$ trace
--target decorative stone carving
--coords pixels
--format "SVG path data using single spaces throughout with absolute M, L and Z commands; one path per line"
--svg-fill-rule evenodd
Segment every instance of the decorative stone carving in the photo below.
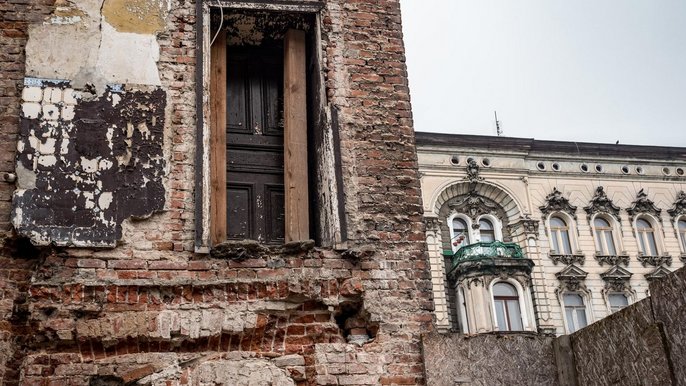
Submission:
M 673 220 L 682 215 L 686 214 L 686 194 L 684 191 L 680 191 L 677 195 L 676 200 L 672 208 L 667 211 Z
M 464 180 L 468 180 L 470 183 L 474 183 L 485 180 L 480 175 L 480 167 L 475 159 L 471 158 L 468 160 L 467 171 L 467 175 Z
M 436 217 L 425 217 L 424 220 L 427 232 L 428 231 L 435 232 L 439 232 L 440 230 L 440 222 L 438 218 Z
M 595 254 L 595 258 L 602 267 L 605 264 L 614 265 L 625 264 L 623 265 L 628 266 L 630 258 L 626 252 L 624 252 L 620 255 L 607 255 Z
M 606 290 L 617 292 L 626 292 L 630 290 L 629 280 L 633 274 L 627 270 L 623 268 L 618 265 L 615 265 L 607 271 L 600 274 L 601 278 L 606 282 L 605 287 Z
M 672 261 L 672 257 L 668 255 L 656 256 L 649 256 L 639 253 L 638 259 L 644 267 L 650 265 L 657 267 L 665 265 L 671 266 Z
M 637 195 L 637 199 L 633 202 L 631 207 L 626 209 L 630 217 L 630 220 L 632 223 L 636 215 L 644 213 L 653 215 L 661 221 L 661 209 L 657 208 L 652 200 L 650 200 L 642 188 Z
M 658 266 L 654 271 L 650 273 L 645 275 L 645 278 L 650 282 L 656 279 L 659 279 L 664 277 L 665 276 L 670 274 L 671 272 L 669 269 L 663 266 Z
M 588 274 L 588 273 L 573 264 L 571 264 L 564 269 L 556 274 L 557 279 L 562 283 L 558 289 L 559 290 L 573 291 L 584 290 L 585 288 L 583 282 Z
M 555 187 L 553 190 L 554 191 L 545 197 L 546 203 L 544 206 L 539 207 L 544 217 L 551 213 L 560 211 L 565 212 L 569 214 L 576 220 L 577 217 L 576 214 L 577 207 L 570 204 L 568 199 Z
M 524 236 L 527 238 L 532 238 L 538 239 L 539 232 L 540 222 L 539 220 L 532 219 L 527 215 L 518 221 L 507 226 L 510 234 L 513 234 L 516 229 L 522 228 Z
M 600 213 L 607 213 L 612 215 L 621 223 L 621 219 L 619 213 L 621 209 L 612 202 L 608 197 L 604 190 L 603 186 L 598 186 L 595 192 L 594 196 L 591 200 L 589 206 L 582 208 L 586 211 L 589 221 L 593 214 Z
M 472 190 L 467 195 L 458 197 L 448 204 L 449 208 L 459 213 L 464 213 L 470 216 L 474 223 L 478 225 L 477 218 L 484 214 L 491 214 L 502 220 L 504 219 L 504 212 L 500 206 L 496 203 L 479 195 L 477 192 Z
M 550 252 L 549 257 L 556 265 L 561 262 L 566 265 L 577 264 L 583 265 L 585 261 L 585 257 L 582 253 L 568 254 L 561 254 Z

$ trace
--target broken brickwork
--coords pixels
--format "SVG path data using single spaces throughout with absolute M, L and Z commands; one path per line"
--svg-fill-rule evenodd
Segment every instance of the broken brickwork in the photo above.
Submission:
M 195 253 L 195 209 L 197 124 L 195 72 L 199 56 L 196 41 L 196 4 L 191 1 L 58 0 L 54 2 L 9 1 L 0 5 L 1 32 L 10 44 L 0 46 L 0 61 L 3 66 L 0 171 L 15 174 L 0 182 L 0 226 L 7 230 L 13 218 L 15 235 L 8 231 L 0 241 L 0 376 L 5 384 L 242 384 L 271 381 L 277 384 L 425 384 L 419 334 L 431 329 L 430 279 L 426 260 L 419 185 L 398 0 L 324 1 L 320 15 L 322 66 L 326 111 L 335 111 L 340 143 L 340 203 L 348 237 L 337 249 L 316 247 L 309 242 L 273 247 L 238 244 L 210 255 Z M 44 127 L 59 128 L 59 136 L 31 140 Z M 40 80 L 41 99 L 24 83 Z M 89 189 L 70 185 L 77 173 Z M 82 173 L 96 158 L 98 171 Z M 50 104 L 54 92 L 46 89 L 58 89 L 61 99 Z M 94 197 L 75 196 L 91 190 Z M 14 215 L 8 204 L 14 194 Z M 72 91 L 82 98 L 71 101 Z M 32 200 L 22 200 L 31 191 Z

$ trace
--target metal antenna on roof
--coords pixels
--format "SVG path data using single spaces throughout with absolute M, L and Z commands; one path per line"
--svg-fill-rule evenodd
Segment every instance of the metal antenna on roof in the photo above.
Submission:
M 496 127 L 496 132 L 497 136 L 501 136 L 503 133 L 503 132 L 500 126 L 500 122 L 498 119 L 497 115 L 497 111 L 494 111 Z

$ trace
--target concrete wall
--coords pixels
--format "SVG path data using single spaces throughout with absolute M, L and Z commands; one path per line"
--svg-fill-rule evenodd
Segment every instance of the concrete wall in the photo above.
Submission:
M 536 335 L 516 334 L 488 334 L 469 336 L 458 334 L 434 334 L 423 335 L 423 346 L 426 364 L 427 385 L 443 385 L 447 386 L 460 385 L 487 386 L 494 385 L 529 385 L 558 386 L 557 371 L 552 343 L 555 338 Z

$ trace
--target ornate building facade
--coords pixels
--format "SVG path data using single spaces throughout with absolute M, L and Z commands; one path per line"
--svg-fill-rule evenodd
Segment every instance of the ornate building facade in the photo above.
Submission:
M 559 334 L 569 334 L 649 295 L 649 282 L 683 266 L 686 259 L 686 165 L 684 149 L 641 146 L 610 145 L 425 133 L 417 133 L 417 140 L 429 255 L 431 265 L 437 329 L 473 333 L 496 331 L 535 331 Z

